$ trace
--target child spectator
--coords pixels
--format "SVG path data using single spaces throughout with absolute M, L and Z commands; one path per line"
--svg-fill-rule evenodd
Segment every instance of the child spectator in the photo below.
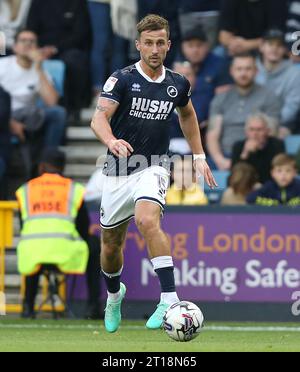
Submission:
M 250 204 L 254 204 L 262 206 L 277 206 L 281 205 L 296 206 L 300 206 L 300 180 L 296 179 L 297 173 L 296 161 L 288 155 L 280 154 L 273 159 L 272 166 L 272 172 L 271 172 L 273 180 L 268 182 L 259 190 L 249 195 L 246 201 Z
M 204 193 L 201 189 L 200 185 L 196 181 L 196 177 L 191 156 L 186 156 L 184 157 L 180 157 L 175 161 L 174 166 L 174 170 L 173 174 L 174 178 L 174 183 L 168 191 L 166 201 L 168 205 L 187 205 L 191 206 L 202 205 L 208 205 L 208 200 Z
M 253 166 L 244 162 L 241 162 L 236 164 L 233 168 L 232 173 L 229 179 L 229 187 L 224 193 L 221 202 L 222 206 L 246 205 L 247 203 L 246 199 L 249 194 L 261 186 L 258 182 L 258 174 Z

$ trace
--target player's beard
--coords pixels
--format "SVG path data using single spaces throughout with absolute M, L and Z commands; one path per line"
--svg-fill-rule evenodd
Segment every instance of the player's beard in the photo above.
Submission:
M 159 58 L 153 60 L 152 58 L 152 61 L 150 56 L 146 61 L 146 63 L 151 69 L 156 71 L 156 70 L 160 69 L 163 65 L 164 60 L 163 59 L 159 57 Z
M 244 90 L 250 89 L 252 88 L 254 84 L 253 80 L 248 80 L 250 81 L 245 81 L 247 82 L 243 81 L 236 84 L 242 89 L 246 89 Z

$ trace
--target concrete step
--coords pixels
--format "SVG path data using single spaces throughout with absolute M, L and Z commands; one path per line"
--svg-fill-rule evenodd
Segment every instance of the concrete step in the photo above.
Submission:
M 92 144 L 86 145 L 69 145 L 65 147 L 62 147 L 61 150 L 65 152 L 67 159 L 67 163 L 87 163 L 96 164 L 97 159 L 102 156 L 105 157 L 107 152 L 107 148 L 103 146 L 99 143 L 95 144 L 97 145 Z
M 70 141 L 97 141 L 95 135 L 89 126 L 85 126 L 87 127 L 69 127 L 67 130 L 67 140 Z
M 93 116 L 95 112 L 95 108 L 87 108 L 82 110 L 81 111 L 80 115 L 81 117 L 81 121 L 85 123 L 90 123 L 92 120 Z
M 65 175 L 68 177 L 73 178 L 79 178 L 88 180 L 90 177 L 95 171 L 97 169 L 95 163 L 94 165 L 84 164 L 68 164 L 66 167 L 65 171 Z
M 8 289 L 16 288 L 19 289 L 21 285 L 21 276 L 18 274 L 6 274 L 5 277 L 5 288 Z
M 17 305 L 22 303 L 22 300 L 20 292 L 11 293 L 7 292 L 5 293 L 6 297 L 6 304 L 12 304 Z
M 17 257 L 15 253 L 13 254 L 8 253 L 8 254 L 5 255 L 5 270 L 6 274 L 15 274 L 18 272 L 17 265 Z
M 13 247 L 17 247 L 19 243 L 20 239 L 20 236 L 14 236 L 13 241 Z
M 11 293 L 7 292 L 6 293 L 6 304 L 11 304 L 15 305 L 22 304 L 22 300 L 23 300 L 21 295 L 20 292 Z M 40 305 L 43 301 L 44 299 L 42 295 L 40 294 L 38 294 L 36 298 L 36 305 Z
M 14 233 L 14 234 L 18 236 L 20 233 L 20 219 L 17 213 L 14 217 L 13 223 Z

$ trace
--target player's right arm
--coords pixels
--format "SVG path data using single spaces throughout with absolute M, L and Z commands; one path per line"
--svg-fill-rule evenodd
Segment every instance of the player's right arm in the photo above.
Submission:
M 121 139 L 118 139 L 114 136 L 110 125 L 110 121 L 116 112 L 119 106 L 118 102 L 106 98 L 100 97 L 91 123 L 91 127 L 96 136 L 102 143 L 108 147 L 111 153 L 118 157 L 128 157 L 134 151 L 130 144 L 125 141 Z

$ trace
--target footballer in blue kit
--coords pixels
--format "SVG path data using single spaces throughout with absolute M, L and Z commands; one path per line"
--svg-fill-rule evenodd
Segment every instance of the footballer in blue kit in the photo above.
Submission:
M 105 327 L 108 332 L 117 332 L 121 322 L 121 306 L 126 294 L 126 286 L 121 281 L 124 260 L 123 253 L 129 221 L 133 218 L 148 247 L 149 255 L 161 287 L 161 298 L 156 310 L 146 323 L 147 329 L 159 329 L 162 325 L 164 315 L 169 306 L 179 301 L 176 290 L 174 275 L 174 267 L 169 239 L 161 228 L 161 216 L 164 209 L 166 193 L 169 186 L 169 165 L 168 158 L 170 122 L 172 113 L 177 109 L 182 130 L 194 155 L 194 165 L 198 175 L 203 177 L 211 188 L 218 186 L 207 164 L 201 141 L 199 125 L 191 100 L 191 86 L 186 78 L 164 67 L 164 62 L 171 47 L 169 25 L 165 19 L 157 15 L 148 15 L 137 26 L 138 36 L 136 46 L 142 57 L 139 62 L 114 73 L 108 80 L 103 88 L 92 122 L 91 126 L 98 139 L 108 147 L 107 159 L 104 168 L 104 181 L 101 208 L 102 243 L 101 248 L 101 267 L 108 294 L 105 316 Z
M 170 141 L 170 126 L 171 116 L 174 110 L 178 107 L 184 107 L 188 104 L 191 93 L 191 89 L 190 84 L 186 78 L 163 67 L 161 76 L 155 82 L 143 71 L 140 61 L 134 65 L 126 68 L 113 74 L 109 79 L 105 85 L 101 96 L 114 101 L 119 105 L 118 109 L 112 119 L 110 124 L 113 132 L 116 138 L 121 138 L 129 143 L 134 149 L 134 154 L 143 155 L 147 160 L 150 165 L 152 155 L 167 155 Z M 115 169 L 114 166 L 120 164 L 117 156 L 111 163 L 106 165 L 105 174 L 110 175 L 114 174 L 123 175 L 130 175 L 135 169 Z

